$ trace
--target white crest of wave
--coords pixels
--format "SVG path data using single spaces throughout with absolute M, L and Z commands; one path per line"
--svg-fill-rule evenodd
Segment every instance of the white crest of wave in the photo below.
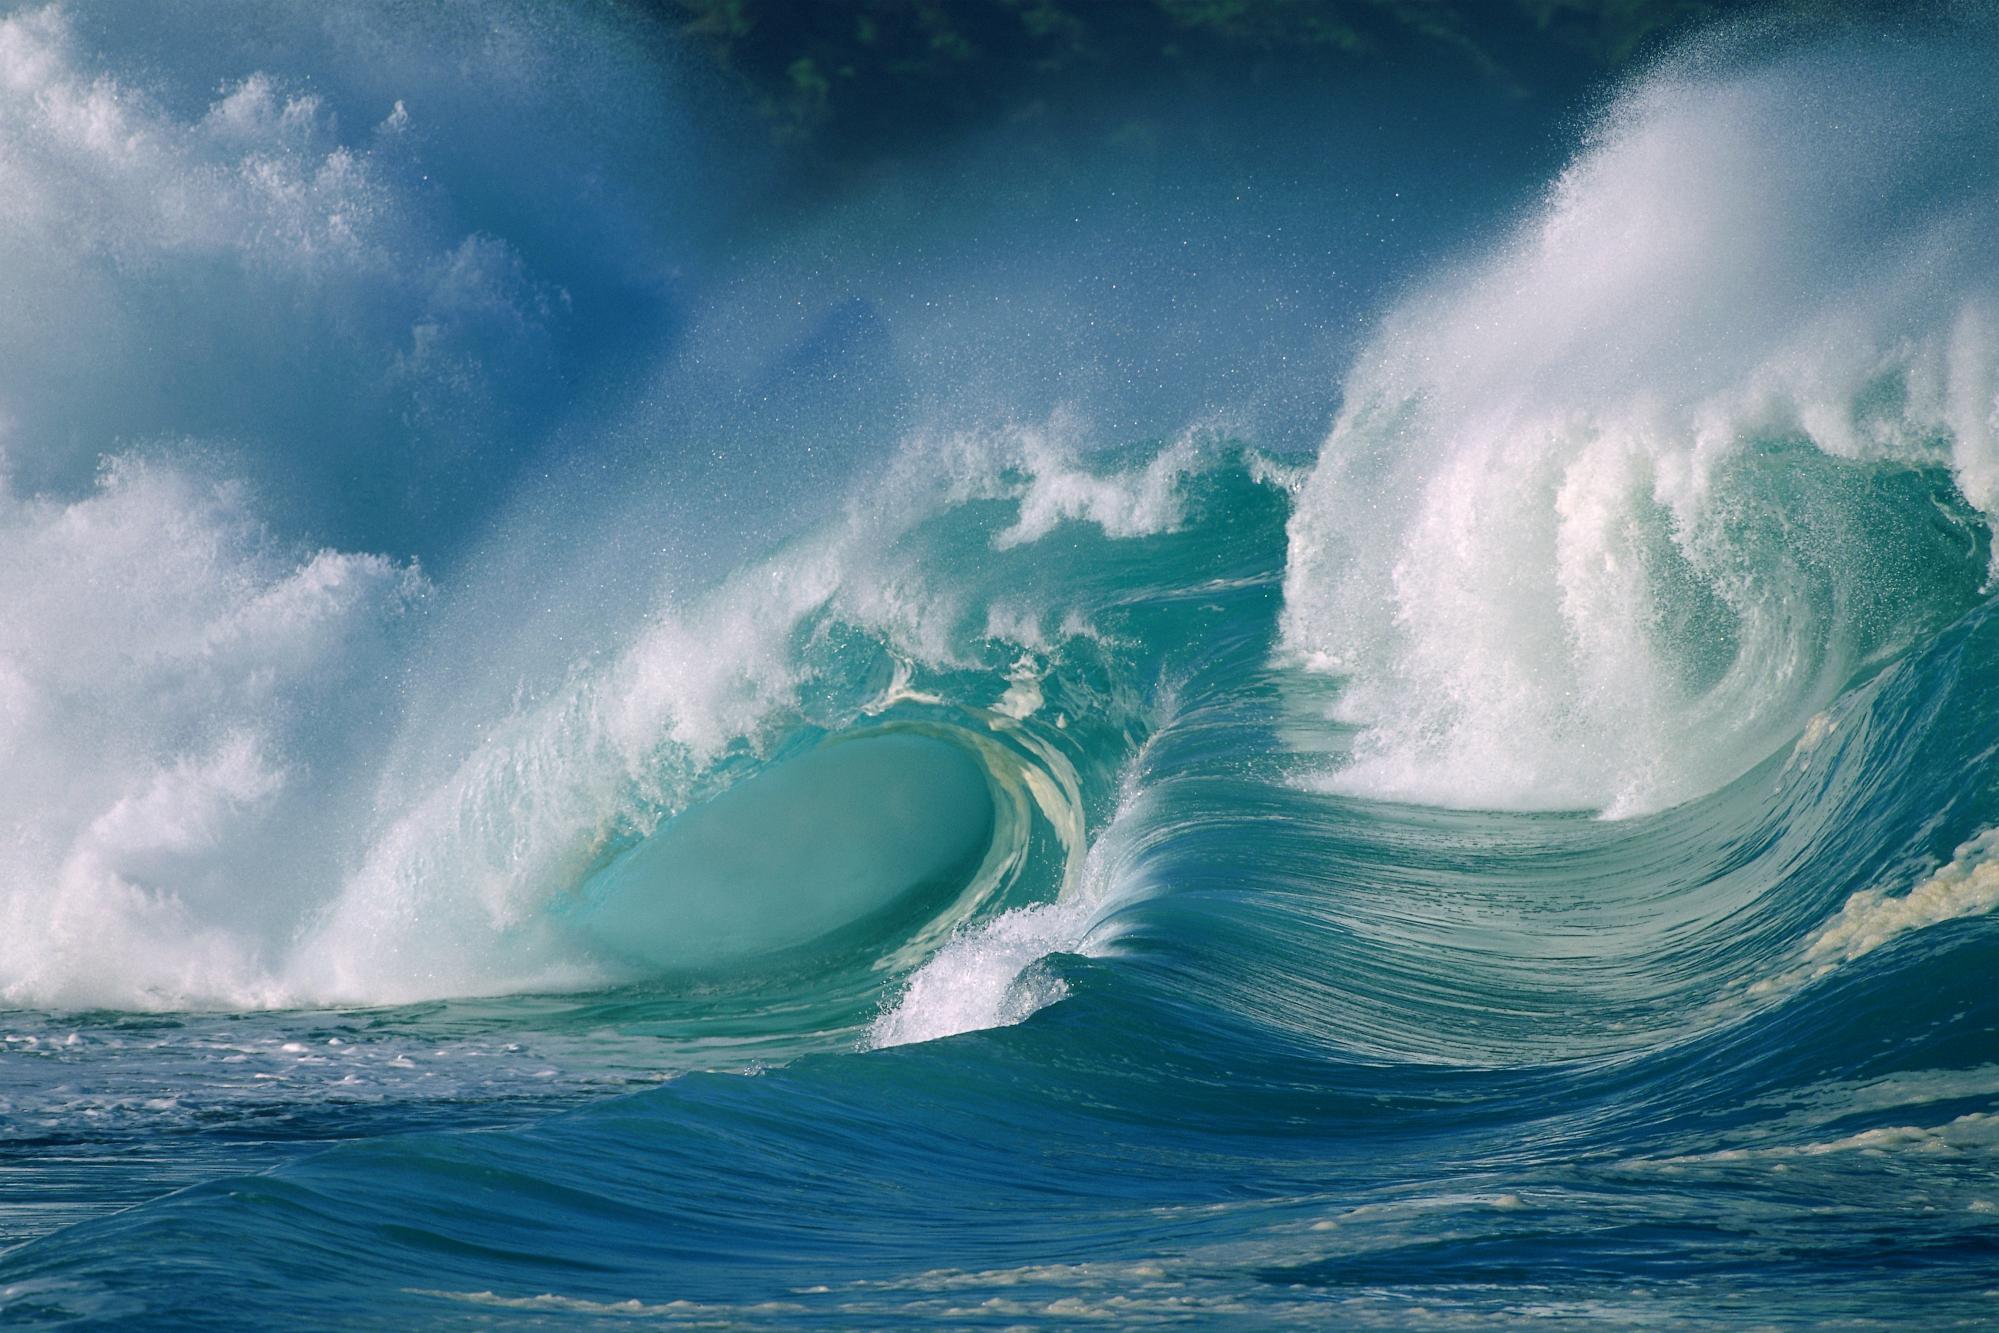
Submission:
M 1839 913 L 1811 937 L 1804 952 L 1814 978 L 1867 955 L 1906 933 L 1942 923 L 1989 913 L 1999 906 L 1999 829 L 1988 829 L 1957 848 L 1950 862 L 1901 895 L 1891 897 L 1884 887 L 1864 890 L 1851 894 Z
M 889 474 L 860 489 L 836 520 L 709 586 L 664 594 L 608 627 L 542 698 L 466 722 L 475 730 L 454 762 L 411 783 L 389 765 L 416 639 L 438 627 L 418 609 L 440 596 L 414 568 L 376 556 L 290 549 L 269 538 L 243 490 L 161 462 L 117 461 L 80 501 L 29 499 L 0 488 L 0 839 L 0 1001 L 41 1006 L 239 1007 L 382 1002 L 599 983 L 611 976 L 552 913 L 616 830 L 643 829 L 684 802 L 708 765 L 796 723 L 815 625 L 862 627 L 904 660 L 953 665 L 966 641 L 1005 630 L 899 540 L 926 519 L 972 499 L 1025 499 L 1056 472 L 1067 486 L 1087 471 L 1061 431 L 1039 428 L 913 442 Z M 1103 510 L 1076 515 L 1122 535 L 1149 530 L 1131 517 L 1159 490 L 1153 468 L 1091 474 Z M 1044 607 L 1019 613 L 1021 636 L 1039 638 Z
M 1339 791 L 1460 806 L 1595 808 L 1622 815 L 1664 807 L 1724 784 L 1783 743 L 1871 657 L 1895 648 L 1897 628 L 1849 609 L 1885 584 L 1917 518 L 1890 526 L 1837 498 L 1842 467 L 1947 468 L 1964 500 L 1989 516 L 1999 504 L 1995 393 L 1999 363 L 1999 182 L 1973 151 L 1999 134 L 1999 99 L 1988 76 L 1995 43 L 1984 26 L 1945 43 L 1814 49 L 1752 63 L 1711 51 L 1658 73 L 1620 99 L 1540 208 L 1496 252 L 1446 273 L 1396 307 L 1347 378 L 1342 410 L 1292 519 L 1283 640 L 1295 659 L 1348 678 L 1340 712 L 1363 727 L 1349 764 L 1326 780 Z
M 1065 521 L 1088 521 L 1113 537 L 1141 536 L 1178 527 L 1183 520 L 1182 482 L 1197 468 L 1197 437 L 1192 431 L 1184 433 L 1142 466 L 1125 473 L 1105 473 L 1082 465 L 1068 436 L 1075 432 L 1075 425 L 1058 417 L 1048 430 L 1023 430 L 1017 435 L 1020 466 L 1028 480 L 1019 497 L 1019 519 L 994 539 L 1001 549 L 1039 540 Z
M 271 970 L 294 922 L 287 911 L 332 843 L 336 812 L 323 797 L 328 771 L 343 762 L 339 746 L 318 735 L 317 711 L 332 701 L 363 713 L 380 706 L 393 626 L 424 587 L 415 570 L 377 557 L 273 550 L 237 492 L 167 468 L 126 463 L 110 468 L 95 494 L 67 505 L 0 495 L 0 819 L 0 999 L 66 1006 L 162 1003 L 258 1004 L 272 997 Z
M 1177 518 L 1177 501 L 1160 498 L 1159 467 L 1148 462 L 1121 472 L 1088 472 L 1078 456 L 1073 421 L 911 441 L 887 473 L 860 486 L 835 520 L 702 590 L 664 597 L 596 663 L 579 665 L 549 700 L 490 723 L 460 765 L 418 792 L 398 796 L 395 811 L 298 955 L 295 983 L 313 996 L 383 999 L 578 984 L 596 975 L 545 909 L 577 882 L 615 830 L 644 829 L 684 805 L 705 771 L 734 750 L 757 753 L 801 715 L 801 693 L 815 669 L 800 657 L 799 644 L 832 623 L 864 629 L 906 662 L 959 666 L 966 638 L 997 633 L 996 622 L 901 540 L 922 522 L 973 499 L 1009 498 L 1028 508 L 1035 495 L 1088 474 L 1097 501 L 1072 515 L 1115 536 L 1142 535 Z M 837 729 L 875 701 L 856 696 L 816 722 Z M 1011 925 L 1022 964 L 1058 946 L 1027 949 L 1034 930 Z M 1001 549 L 1027 541 L 1016 525 L 993 535 Z M 1039 615 L 1025 615 L 1023 632 L 1038 638 Z
M 1093 917 L 1089 906 L 1076 901 L 1016 909 L 953 938 L 911 978 L 892 1006 L 884 1010 L 869 1030 L 869 1046 L 881 1048 L 924 1042 L 971 1031 L 1014 1025 L 1067 995 L 1067 986 L 1060 978 L 1037 970 L 1035 964 L 1052 953 L 1077 949 Z
M 1113 947 L 1117 931 L 1109 925 L 1109 914 L 1118 904 L 1144 896 L 1148 888 L 1136 871 L 1150 795 L 1142 780 L 1151 747 L 1149 742 L 1126 764 L 1117 812 L 1089 846 L 1073 886 L 1056 901 L 1014 909 L 961 930 L 918 969 L 883 1009 L 868 1031 L 867 1046 L 878 1049 L 930 1041 L 974 1031 L 1017 1024 L 1069 995 L 1067 982 L 1038 964 L 1056 953 L 1100 954 Z M 1162 730 L 1177 706 L 1177 695 L 1169 688 L 1157 702 Z

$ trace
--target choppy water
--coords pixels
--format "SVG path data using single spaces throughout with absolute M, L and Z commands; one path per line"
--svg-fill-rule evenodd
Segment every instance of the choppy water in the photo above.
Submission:
M 1007 139 L 763 223 L 752 130 L 692 113 L 725 95 L 603 15 L 505 7 L 262 15 L 221 40 L 185 40 L 203 6 L 119 24 L 79 5 L 0 17 L 0 444 L 0 1306 L 10 1320 L 394 1326 L 590 1318 L 773 1324 L 1446 1323 L 1501 1314 L 1642 1322 L 1990 1321 L 1999 1307 L 1999 646 L 1988 527 L 1999 500 L 1999 110 L 1990 26 L 1966 16 L 1880 38 L 1736 30 L 1675 55 L 1602 108 L 1551 183 L 1518 123 L 1493 128 L 1494 179 L 1378 162 L 1389 140 L 1235 165 L 1261 234 L 1201 192 L 1234 151 L 1146 159 L 1066 193 L 993 173 Z M 1332 181 L 1409 211 L 1386 248 Z

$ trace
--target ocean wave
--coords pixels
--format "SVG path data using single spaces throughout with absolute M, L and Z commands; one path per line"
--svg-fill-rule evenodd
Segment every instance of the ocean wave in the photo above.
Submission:
M 1950 17 L 1864 49 L 1840 30 L 1743 27 L 1670 55 L 1615 95 L 1547 194 L 1390 304 L 1349 369 L 1324 447 L 1299 455 L 1225 402 L 1166 431 L 1131 427 L 1112 391 L 1057 411 L 934 405 L 966 363 L 924 343 L 972 306 L 897 321 L 938 293 L 1012 291 L 1006 255 L 959 283 L 960 237 L 854 235 L 930 168 L 860 182 L 794 231 L 751 209 L 701 229 L 657 179 L 700 180 L 674 147 L 686 72 L 646 57 L 614 10 L 494 4 L 410 16 L 440 70 L 394 50 L 402 6 L 295 17 L 151 67 L 76 7 L 22 7 L 0 25 L 0 258 L 32 300 L 1 312 L 0 405 L 0 1258 L 0 1312 L 25 1321 L 424 1324 L 587 1318 L 769 1323 L 1603 1320 L 1979 1318 L 1990 1309 L 1999 923 L 1999 603 L 1993 600 L 1994 342 L 1991 24 Z M 1110 365 L 1143 398 L 1188 340 L 1105 318 L 1128 358 L 1046 377 L 1064 391 Z M 858 272 L 891 245 L 911 271 L 872 302 L 801 275 Z M 1164 260 L 1160 318 L 1193 303 Z M 1263 206 L 1231 184 L 1225 235 Z M 457 535 L 418 541 L 433 502 Z M 148 400 L 147 366 L 188 386 Z
M 1336 789 L 1468 807 L 1653 811 L 1715 789 L 1770 754 L 1864 669 L 1924 638 L 1974 602 L 1986 577 L 1995 415 L 1990 237 L 1999 199 L 1960 151 L 1992 112 L 1976 89 L 1991 35 L 1972 24 L 1947 53 L 1929 44 L 1807 44 L 1779 59 L 1748 60 L 1722 40 L 1680 56 L 1618 98 L 1548 196 L 1495 252 L 1454 265 L 1394 308 L 1345 381 L 1343 408 L 1292 522 L 1285 642 L 1297 659 L 1347 678 L 1338 716 L 1364 726 L 1352 762 L 1328 779 Z

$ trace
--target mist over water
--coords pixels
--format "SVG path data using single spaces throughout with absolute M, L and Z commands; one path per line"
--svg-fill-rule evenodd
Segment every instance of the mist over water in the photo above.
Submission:
M 1994 499 L 1993 227 L 1999 203 L 1974 154 L 1995 128 L 1979 95 L 1989 35 L 1948 54 L 1928 42 L 1812 45 L 1765 66 L 1720 41 L 1690 49 L 1613 102 L 1537 213 L 1489 255 L 1438 276 L 1398 306 L 1348 376 L 1341 413 L 1291 524 L 1286 643 L 1317 664 L 1358 677 L 1341 710 L 1370 727 L 1338 787 L 1449 804 L 1648 811 L 1706 793 L 1769 754 L 1867 667 L 1903 649 L 1975 603 L 1984 577 L 1974 558 Z
M 53 802 L 21 794 L 22 862 L 6 876 L 20 957 L 4 984 L 21 1001 L 165 1006 L 399 999 L 581 981 L 595 972 L 542 941 L 538 915 L 621 824 L 651 825 L 726 748 L 775 726 L 802 674 L 785 639 L 844 588 L 862 624 L 921 620 L 952 591 L 870 582 L 910 514 L 1033 479 L 1017 539 L 1093 516 L 1117 536 L 1159 525 L 1188 454 L 1168 450 L 1127 502 L 1114 482 L 1081 484 L 1076 458 L 1110 444 L 1263 426 L 1279 448 L 1310 441 L 1324 417 L 1323 377 L 1352 317 L 1337 293 L 1388 281 L 1368 250 L 1404 246 L 1398 189 L 1356 186 L 1305 126 L 1227 161 L 1279 117 L 1202 108 L 1191 163 L 1174 120 L 1135 121 L 1151 145 L 1072 149 L 1005 127 L 907 167 L 889 167 L 809 210 L 759 205 L 777 183 L 771 151 L 695 59 L 662 60 L 632 19 L 502 6 L 256 18 L 212 44 L 200 5 L 125 26 L 69 7 L 26 7 L 6 17 L 9 271 L 16 283 L 5 385 L 8 489 L 19 505 L 22 579 L 66 612 L 20 597 L 16 687 L 22 783 L 71 789 Z M 1331 222 L 1316 216 L 1330 187 L 1384 212 Z M 119 601 L 95 604 L 64 578 L 78 559 Z M 744 605 L 743 587 L 783 582 L 776 604 Z M 72 725 L 85 712 L 111 732 L 94 745 Z M 909 652 L 948 655 L 940 626 Z M 116 525 L 115 545 L 73 530 Z M 1346 154 L 1381 179 L 1374 150 Z M 995 177 L 1015 206 L 989 207 Z
M 1953 10 L 1893 27 L 1748 23 L 1695 34 L 1611 88 L 1536 98 L 1439 70 L 1270 79 L 1184 97 L 1142 77 L 807 176 L 697 47 L 612 5 L 348 5 L 321 14 L 218 3 L 0 9 L 0 1247 L 0 1310 L 31 1321 L 423 1323 L 628 1317 L 806 1324 L 1482 1320 L 1496 1315 L 1720 1321 L 1989 1314 L 1999 1022 L 1993 999 L 1991 515 L 1999 502 L 1994 27 Z

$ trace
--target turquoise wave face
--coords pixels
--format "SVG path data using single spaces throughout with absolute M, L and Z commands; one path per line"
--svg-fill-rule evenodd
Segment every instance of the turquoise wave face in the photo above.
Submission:
M 26 183 L 0 224 L 0 258 L 107 342 L 102 404 L 0 366 L 0 392 L 48 475 L 0 491 L 0 856 L 0 1307 L 22 1324 L 431 1326 L 595 1320 L 832 1326 L 1169 1323 L 1986 1321 L 1999 1245 L 1999 941 L 1999 606 L 1992 588 L 1999 185 L 1965 144 L 1999 124 L 1984 24 L 1909 32 L 1887 53 L 1837 33 L 1748 32 L 1664 62 L 1614 100 L 1547 197 L 1369 320 L 1315 450 L 1222 412 L 1179 434 L 1091 424 L 1086 412 L 914 421 L 882 406 L 924 375 L 939 328 L 907 291 L 773 352 L 767 270 L 860 269 L 906 180 L 846 230 L 742 234 L 665 273 L 646 192 L 674 78 L 613 18 L 492 5 L 476 24 L 361 9 L 179 58 L 201 81 L 136 95 L 151 65 L 62 9 L 0 16 L 0 176 Z M 63 491 L 47 422 L 193 410 L 177 393 L 145 401 L 119 330 L 200 314 L 219 271 L 235 311 L 328 310 L 247 356 L 245 423 L 283 423 L 282 366 L 358 386 L 353 463 L 419 511 L 448 454 L 499 433 L 482 510 L 424 560 L 329 550 L 276 499 L 229 483 L 228 450 L 137 449 Z M 577 390 L 566 367 L 605 360 L 605 294 L 672 305 L 619 326 L 668 369 Z M 212 61 L 289 50 L 325 80 L 213 82 Z M 596 107 L 559 53 L 580 50 L 640 105 Z M 433 150 L 417 97 L 355 117 L 403 82 L 437 94 Z M 542 210 L 565 181 L 590 223 L 575 237 Z M 950 246 L 935 292 L 986 291 Z M 455 73 L 397 56 L 408 23 Z M 168 233 L 131 203 L 172 187 Z M 1127 319 L 1127 369 L 1158 349 Z M 1176 269 L 1151 313 L 1181 318 Z M 574 138 L 585 105 L 618 132 Z
M 589 877 L 579 889 L 578 926 L 595 944 L 648 972 L 734 970 L 749 961 L 830 946 L 844 934 L 874 935 L 898 918 L 935 916 L 938 897 L 955 898 L 987 857 L 997 822 L 987 782 L 973 756 L 951 742 L 915 732 L 885 730 L 845 734 L 755 775 L 678 815 Z
M 1999 817 L 1985 762 L 1999 647 L 1989 604 L 1939 611 L 1921 646 L 1862 676 L 1787 748 L 1702 800 L 1636 819 L 1406 807 L 1319 789 L 1330 741 L 1323 679 L 1277 661 L 1288 494 L 1227 457 L 1187 483 L 1177 530 L 1117 539 L 1079 529 L 966 566 L 965 587 L 1058 587 L 1093 629 L 1045 650 L 1032 681 L 1012 660 L 898 673 L 883 642 L 828 634 L 855 699 L 892 700 L 838 731 L 804 734 L 591 867 L 548 911 L 632 979 L 608 990 L 380 1009 L 144 1018 L 54 1015 L 16 1024 L 18 1151 L 50 1152 L 78 1109 L 27 1093 L 55 1070 L 72 1095 L 135 1061 L 180 1079 L 168 1110 L 137 1092 L 86 1098 L 97 1127 L 82 1150 L 137 1195 L 220 1174 L 168 1198 L 49 1234 L 7 1256 L 10 1308 L 24 1316 L 231 1322 L 280 1318 L 306 1282 L 326 1319 L 439 1322 L 580 1316 L 866 1322 L 1002 1309 L 1008 1318 L 1402 1319 L 1408 1292 L 1468 1320 L 1553 1304 L 1599 1318 L 1776 1306 L 1807 1320 L 1899 1298 L 1917 1263 L 1926 1309 L 1971 1314 L 1986 1297 L 1995 933 L 1983 831 Z M 975 502 L 912 536 L 930 561 L 989 546 L 1017 511 Z M 1065 782 L 1096 836 L 1073 866 L 1058 835 Z M 301 1271 L 301 1254 L 368 1254 L 366 1282 Z M 397 1132 L 291 1160 L 364 1115 Z M 188 1141 L 192 1160 L 140 1165 L 127 1156 L 162 1133 Z M 1927 492 L 1893 484 L 1883 493 L 1934 514 Z M 231 1237 L 228 1273 L 208 1268 L 216 1233 Z M 273 1113 L 303 1142 L 270 1142 Z

